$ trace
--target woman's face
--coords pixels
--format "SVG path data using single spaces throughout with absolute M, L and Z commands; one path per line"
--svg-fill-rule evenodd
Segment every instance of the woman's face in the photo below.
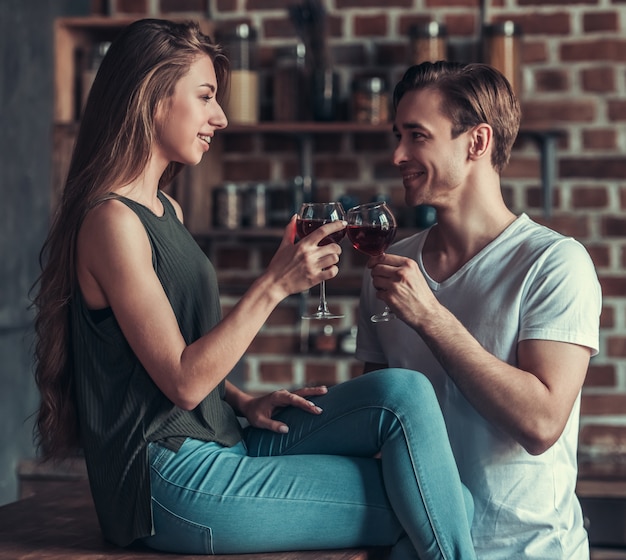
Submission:
M 216 96 L 218 86 L 213 62 L 208 55 L 199 55 L 190 66 L 188 73 L 177 82 L 172 97 L 159 104 L 156 114 L 156 137 L 152 155 L 163 160 L 166 165 L 173 161 L 188 165 L 195 165 L 199 163 L 204 153 L 209 150 L 211 141 L 216 130 L 225 128 L 228 122 L 223 110 L 217 101 Z

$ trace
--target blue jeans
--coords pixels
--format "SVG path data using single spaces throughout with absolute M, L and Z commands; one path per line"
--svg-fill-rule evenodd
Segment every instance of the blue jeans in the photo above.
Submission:
M 327 394 L 313 399 L 324 411 L 316 416 L 295 408 L 285 408 L 277 416 L 290 427 L 288 435 L 248 427 L 243 441 L 231 448 L 188 438 L 177 454 L 157 444 L 150 444 L 152 500 L 155 534 L 143 541 L 153 548 L 179 553 L 218 554 L 372 546 L 392 546 L 392 559 L 446 559 L 471 560 L 475 558 L 470 533 L 473 499 L 461 482 L 448 441 L 446 429 L 432 386 L 423 375 L 409 370 L 389 369 L 371 373 L 331 388 Z

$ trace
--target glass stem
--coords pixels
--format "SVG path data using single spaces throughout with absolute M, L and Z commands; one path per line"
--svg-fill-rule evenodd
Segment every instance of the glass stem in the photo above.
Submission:
M 325 282 L 323 279 L 320 284 L 320 300 L 318 308 L 318 312 L 329 313 L 326 298 Z

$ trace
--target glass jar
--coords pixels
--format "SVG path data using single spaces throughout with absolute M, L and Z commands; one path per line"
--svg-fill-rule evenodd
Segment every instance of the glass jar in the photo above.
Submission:
M 305 46 L 302 42 L 277 50 L 273 79 L 273 117 L 275 121 L 294 121 L 305 120 L 305 108 L 309 106 L 307 96 L 305 58 Z
M 409 30 L 410 40 L 410 64 L 418 64 L 428 61 L 433 62 L 446 59 L 447 39 L 447 31 L 446 26 L 435 21 L 431 21 L 426 23 L 413 25 Z
M 223 45 L 230 62 L 230 85 L 225 104 L 225 112 L 230 123 L 253 124 L 258 123 L 260 110 L 259 80 L 257 58 L 257 31 L 247 24 L 243 23 L 235 26 L 232 30 L 218 34 Z
M 512 21 L 505 21 L 500 23 L 487 25 L 484 28 L 484 42 L 483 47 L 484 61 L 499 70 L 509 81 L 516 95 L 520 95 L 521 87 L 521 27 Z
M 389 121 L 389 98 L 386 83 L 384 79 L 380 77 L 369 77 L 357 79 L 353 82 L 352 103 L 352 119 L 357 122 L 372 124 L 381 124 Z

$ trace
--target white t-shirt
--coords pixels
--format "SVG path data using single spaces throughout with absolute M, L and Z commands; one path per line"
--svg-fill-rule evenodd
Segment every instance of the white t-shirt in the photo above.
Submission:
M 478 558 L 485 560 L 541 559 L 546 560 L 589 560 L 589 549 L 580 506 L 575 495 L 580 399 L 579 394 L 562 435 L 550 449 L 538 456 L 533 456 L 497 427 L 485 420 L 462 395 L 417 333 L 400 320 L 373 324 L 368 317 L 383 309 L 384 303 L 375 297 L 370 274 L 365 272 L 361 297 L 356 357 L 365 362 L 381 363 L 421 371 L 432 381 L 442 408 L 461 478 L 472 493 L 475 501 L 475 514 L 472 531 Z M 594 355 L 598 352 L 601 291 L 592 261 L 582 245 L 534 222 L 523 213 L 498 237 L 452 276 L 441 283 L 435 282 L 425 273 L 421 256 L 427 230 L 394 244 L 389 252 L 415 259 L 438 300 L 450 310 L 487 351 L 515 367 L 517 342 L 527 339 L 541 339 L 573 343 L 591 348 Z

